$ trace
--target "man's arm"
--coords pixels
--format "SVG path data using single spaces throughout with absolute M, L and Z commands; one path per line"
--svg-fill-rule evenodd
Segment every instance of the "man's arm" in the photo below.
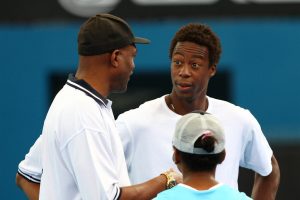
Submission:
M 32 182 L 28 180 L 19 174 L 17 172 L 16 177 L 16 185 L 25 193 L 29 200 L 38 200 L 39 198 L 39 192 L 40 184 Z
M 279 186 L 280 178 L 280 171 L 279 166 L 276 159 L 274 155 L 273 155 L 271 159 L 272 165 L 272 172 L 267 176 L 262 176 L 257 173 L 255 175 L 254 185 L 253 187 L 252 194 L 252 198 L 255 200 L 275 200 L 277 191 Z
M 159 176 L 144 183 L 132 186 L 124 187 L 121 188 L 121 195 L 119 199 L 122 200 L 128 200 L 135 199 L 144 200 L 148 200 L 152 199 L 160 192 L 166 189 L 166 178 L 162 175 Z
M 21 161 L 18 166 L 18 172 L 16 175 L 16 185 L 25 193 L 29 200 L 38 200 L 39 194 L 39 188 L 40 184 L 39 183 L 41 178 L 42 172 L 41 154 L 42 135 L 39 136 L 39 137 L 26 155 L 24 160 Z
M 166 189 L 166 184 L 167 180 L 165 175 L 161 175 L 141 184 L 126 187 L 122 187 L 122 191 L 121 193 L 120 200 L 133 200 L 131 199 L 148 200 L 154 198 L 158 193 Z M 39 194 L 40 184 L 32 182 L 28 180 L 19 174 L 17 172 L 16 179 L 16 183 L 19 188 L 25 193 L 29 200 L 38 200 L 39 198 Z M 174 172 L 172 172 L 172 177 L 173 175 L 177 182 L 182 182 L 182 176 Z
M 167 188 L 167 176 L 165 175 L 161 175 L 141 184 L 133 185 L 134 186 L 122 187 L 121 190 L 121 194 L 119 200 L 130 200 L 135 199 L 144 200 L 148 200 L 152 199 L 157 196 L 158 193 L 161 192 Z M 180 173 L 173 171 L 171 168 L 171 170 L 167 172 L 171 177 L 176 180 L 177 184 L 182 182 L 182 177 Z

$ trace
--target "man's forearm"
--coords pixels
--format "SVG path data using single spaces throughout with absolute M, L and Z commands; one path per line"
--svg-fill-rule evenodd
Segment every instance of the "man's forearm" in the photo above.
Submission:
M 252 198 L 255 200 L 275 200 L 277 191 L 279 186 L 280 178 L 280 171 L 279 166 L 276 159 L 273 154 L 271 159 L 272 165 L 272 172 L 267 176 L 262 176 L 256 173 L 255 175 L 255 179 L 253 188 L 252 193 Z
M 132 199 L 147 200 L 153 199 L 158 193 L 166 189 L 166 177 L 162 175 L 159 176 L 144 183 L 136 185 L 125 187 L 122 188 L 122 191 L 120 200 L 128 200 Z
M 174 171 L 175 170 L 171 169 L 168 171 L 163 173 L 159 176 L 141 184 L 133 185 L 134 186 L 123 187 L 121 193 L 120 200 L 133 200 L 131 199 L 148 200 L 153 199 L 158 193 L 168 188 L 170 188 L 174 186 L 178 183 L 182 183 L 182 174 Z
M 40 184 L 31 182 L 26 179 L 22 176 L 17 173 L 16 176 L 16 183 L 19 188 L 25 193 L 29 200 L 38 200 L 39 198 L 39 194 Z

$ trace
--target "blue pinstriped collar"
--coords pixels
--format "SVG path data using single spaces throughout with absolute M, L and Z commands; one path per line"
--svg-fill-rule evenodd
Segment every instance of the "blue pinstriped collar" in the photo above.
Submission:
M 69 74 L 68 79 L 66 84 L 72 87 L 82 91 L 92 98 L 99 104 L 104 104 L 106 107 L 108 103 L 108 100 L 99 93 L 86 82 L 82 79 L 77 79 L 73 74 Z

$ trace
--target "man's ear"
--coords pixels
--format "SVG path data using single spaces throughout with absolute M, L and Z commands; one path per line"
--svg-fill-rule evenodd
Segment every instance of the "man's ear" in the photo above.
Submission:
M 118 50 L 114 50 L 111 54 L 110 59 L 112 66 L 117 67 L 119 63 L 118 61 L 120 53 L 120 50 L 116 49 Z
M 180 156 L 179 151 L 175 148 L 173 148 L 174 150 L 172 158 L 174 163 L 176 164 L 180 163 Z
M 212 77 L 216 74 L 217 70 L 217 66 L 215 64 L 211 66 L 210 69 L 210 77 Z
M 219 161 L 218 164 L 221 164 L 225 159 L 226 155 L 226 151 L 224 150 L 225 151 L 221 154 L 223 155 L 221 156 Z

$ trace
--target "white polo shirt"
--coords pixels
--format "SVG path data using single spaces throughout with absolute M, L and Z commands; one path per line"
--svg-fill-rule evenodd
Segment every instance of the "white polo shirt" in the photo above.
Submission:
M 20 162 L 18 166 L 18 173 L 28 180 L 35 183 L 40 183 L 42 173 L 41 154 L 41 134 L 40 137 L 36 140 L 34 144 L 30 149 L 30 151 L 26 154 L 25 159 Z
M 77 80 L 71 75 L 66 84 L 56 96 L 48 112 L 43 128 L 41 148 L 41 158 L 43 169 L 43 174 L 41 180 L 40 199 L 59 200 L 74 200 L 81 199 L 94 200 L 118 199 L 121 186 L 126 186 L 130 185 L 121 141 L 117 132 L 113 115 L 111 108 L 111 102 L 105 99 L 83 80 Z
M 165 96 L 146 102 L 135 109 L 130 110 L 120 115 L 116 121 L 118 130 L 121 137 L 127 163 L 130 179 L 133 184 L 141 183 L 158 174 L 162 171 L 170 168 L 177 169 L 172 159 L 173 152 L 172 143 L 172 139 L 177 121 L 182 117 L 169 109 L 165 100 Z M 238 189 L 238 182 L 239 166 L 244 167 L 252 170 L 264 176 L 268 175 L 272 170 L 271 158 L 273 153 L 257 121 L 249 111 L 225 101 L 207 97 L 209 105 L 207 111 L 219 119 L 224 129 L 226 142 L 225 144 L 226 154 L 225 160 L 221 164 L 217 166 L 216 175 L 217 180 Z M 148 173 L 143 173 L 146 168 Z

